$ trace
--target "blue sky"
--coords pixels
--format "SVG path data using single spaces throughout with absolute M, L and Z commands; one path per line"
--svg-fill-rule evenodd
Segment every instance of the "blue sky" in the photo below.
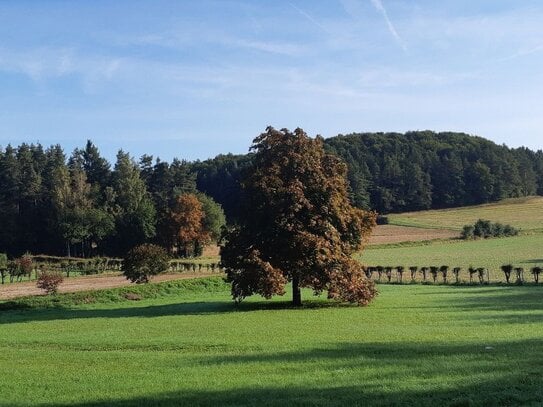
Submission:
M 0 145 L 37 141 L 47 145 L 60 142 L 68 152 L 91 138 L 110 160 L 120 147 L 138 157 L 145 152 L 169 160 L 173 157 L 201 160 L 223 152 L 246 153 L 252 139 L 269 125 L 291 128 L 302 127 L 310 134 L 328 136 L 364 131 L 451 130 L 480 135 L 500 143 L 543 149 L 543 2 L 526 0 L 425 0 L 403 1 L 386 0 L 196 1 L 5 1 L 0 2 Z

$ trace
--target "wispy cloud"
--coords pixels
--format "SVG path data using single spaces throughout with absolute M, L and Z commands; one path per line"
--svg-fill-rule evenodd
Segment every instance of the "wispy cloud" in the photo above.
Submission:
M 288 4 L 305 18 L 321 30 L 328 34 L 333 34 L 328 29 L 308 13 L 295 5 L 291 3 Z
M 407 47 L 404 41 L 398 33 L 395 27 L 392 23 L 388 15 L 388 13 L 381 0 L 371 0 L 371 2 L 377 11 L 381 13 L 387 25 L 388 29 L 397 42 L 404 51 L 407 51 Z

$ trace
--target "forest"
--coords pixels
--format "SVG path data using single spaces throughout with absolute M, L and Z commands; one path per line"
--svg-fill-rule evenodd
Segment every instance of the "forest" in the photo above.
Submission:
M 252 155 L 220 155 L 212 159 L 192 162 L 176 159 L 169 163 L 145 154 L 139 160 L 120 150 L 113 165 L 101 156 L 97 147 L 89 140 L 86 146 L 67 155 L 59 144 L 45 148 L 39 144 L 25 144 L 0 148 L 0 251 L 13 256 L 26 252 L 48 254 L 88 256 L 95 255 L 122 256 L 132 247 L 145 242 L 157 243 L 182 256 L 198 254 L 205 243 L 218 238 L 225 219 L 234 224 L 242 217 L 240 201 L 243 193 L 239 181 L 252 162 Z M 543 152 L 497 145 L 489 140 L 460 133 L 439 133 L 424 131 L 404 133 L 368 133 L 341 135 L 324 140 L 325 148 L 347 162 L 351 199 L 356 206 L 385 213 L 452 207 L 491 202 L 506 198 L 543 194 Z M 184 238 L 172 233 L 172 225 L 187 232 Z

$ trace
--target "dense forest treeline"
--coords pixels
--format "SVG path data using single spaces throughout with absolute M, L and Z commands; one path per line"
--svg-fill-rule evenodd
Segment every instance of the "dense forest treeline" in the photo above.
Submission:
M 512 149 L 485 139 L 461 133 L 436 133 L 429 130 L 404 133 L 369 133 L 342 135 L 326 139 L 325 146 L 327 150 L 340 156 L 348 165 L 348 176 L 351 189 L 351 198 L 356 205 L 365 209 L 374 209 L 381 213 L 412 211 L 480 204 L 508 198 L 543 194 L 543 152 L 522 148 Z M 236 203 L 241 190 L 238 183 L 242 169 L 250 166 L 250 155 L 221 155 L 216 158 L 194 164 L 198 189 L 208 194 L 222 204 L 228 217 L 240 216 Z
M 137 161 L 126 152 L 120 150 L 113 165 L 100 155 L 98 148 L 90 140 L 84 148 L 77 149 L 68 156 L 59 145 L 45 148 L 39 144 L 25 144 L 0 148 L 0 250 L 13 256 L 24 252 L 56 254 L 89 255 L 97 254 L 122 255 L 131 247 L 144 242 L 153 242 L 171 248 L 172 219 L 191 221 L 180 216 L 172 217 L 172 211 L 180 210 L 195 200 L 176 201 L 181 195 L 194 194 L 201 204 L 194 212 L 203 212 L 207 223 L 204 235 L 216 238 L 223 219 L 220 204 L 231 222 L 240 218 L 241 180 L 243 172 L 251 167 L 252 155 L 220 155 L 210 160 L 190 162 L 176 159 L 169 163 L 145 154 Z M 325 147 L 347 162 L 352 201 L 357 205 L 384 213 L 479 204 L 505 198 L 543 194 L 543 153 L 523 148 L 511 149 L 481 138 L 458 133 L 437 133 L 426 131 L 404 133 L 371 133 L 342 135 L 325 140 Z

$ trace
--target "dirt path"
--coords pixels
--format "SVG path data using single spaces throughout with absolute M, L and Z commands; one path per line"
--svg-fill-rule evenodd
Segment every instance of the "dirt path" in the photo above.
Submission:
M 96 290 L 128 286 L 132 284 L 123 275 L 96 275 L 92 276 L 86 276 L 65 278 L 59 289 L 61 293 L 91 290 Z M 9 300 L 24 296 L 43 295 L 43 290 L 37 288 L 35 280 L 34 281 L 24 282 L 0 285 L 0 300 Z M 151 282 L 158 282 L 185 279 L 198 278 L 216 275 L 218 273 L 174 273 L 156 276 Z
M 390 225 L 379 225 L 374 230 L 370 238 L 369 244 L 383 244 L 398 243 L 412 241 L 421 241 L 437 239 L 446 239 L 459 237 L 459 232 L 445 229 L 428 229 Z

